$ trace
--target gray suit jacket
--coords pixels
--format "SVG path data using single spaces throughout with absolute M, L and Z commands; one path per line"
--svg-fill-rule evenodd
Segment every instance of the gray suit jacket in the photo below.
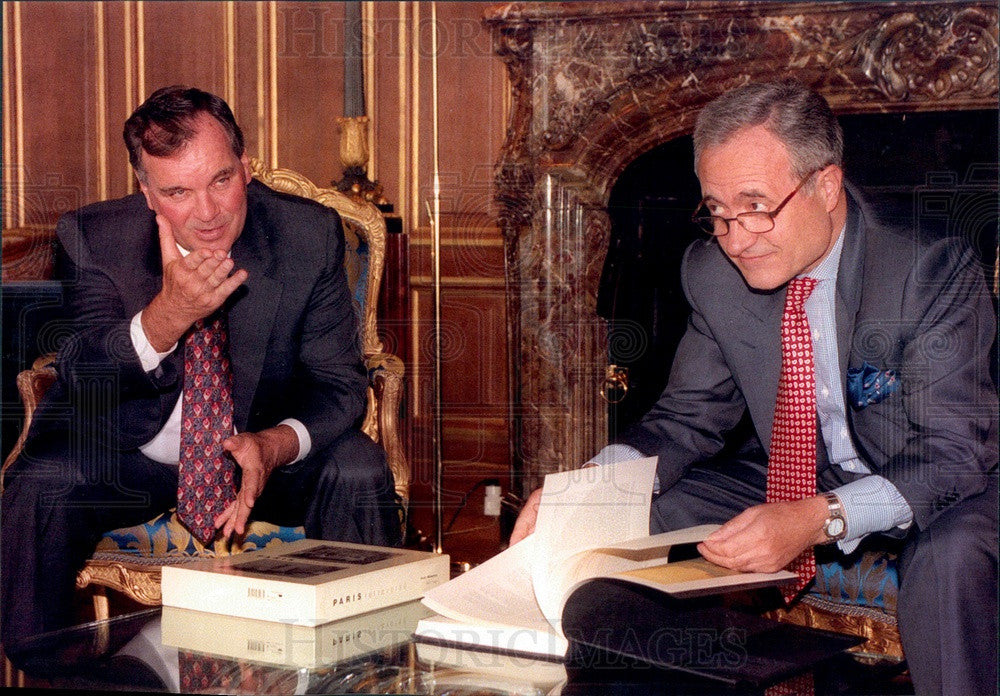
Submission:
M 985 489 L 987 475 L 997 464 L 997 392 L 989 371 L 990 350 L 996 338 L 995 312 L 983 275 L 970 249 L 957 239 L 926 241 L 881 227 L 853 189 L 849 189 L 847 226 L 837 279 L 836 316 L 841 374 L 865 361 L 879 368 L 898 370 L 902 388 L 885 400 L 857 411 L 848 407 L 847 418 L 855 448 L 871 470 L 892 482 L 912 507 L 916 524 L 922 529 L 950 506 Z M 752 290 L 713 239 L 694 243 L 685 254 L 682 270 L 683 287 L 692 308 L 688 329 L 677 350 L 667 386 L 660 399 L 638 424 L 626 430 L 617 441 L 659 458 L 658 475 L 662 489 L 677 481 L 690 465 L 718 454 L 726 436 L 747 409 L 762 445 L 768 450 L 780 368 L 780 324 L 786 291 L 762 292 Z
M 237 431 L 257 431 L 295 417 L 308 428 L 315 452 L 353 426 L 363 413 L 367 381 L 359 349 L 357 320 L 343 266 L 345 241 L 336 212 L 315 202 L 276 192 L 253 180 L 249 186 L 247 221 L 231 252 L 236 265 L 250 272 L 247 281 L 228 300 L 230 351 L 234 374 L 234 420 Z M 130 451 L 149 441 L 161 428 L 177 402 L 183 385 L 183 350 L 177 349 L 149 374 L 143 370 L 129 338 L 129 320 L 148 304 L 161 287 L 162 268 L 155 220 L 140 194 L 91 205 L 63 216 L 58 226 L 60 276 L 66 281 L 69 334 L 57 357 L 58 381 L 41 405 L 32 438 L 49 428 L 85 428 L 107 446 Z M 110 390 L 95 390 L 95 381 L 110 380 Z

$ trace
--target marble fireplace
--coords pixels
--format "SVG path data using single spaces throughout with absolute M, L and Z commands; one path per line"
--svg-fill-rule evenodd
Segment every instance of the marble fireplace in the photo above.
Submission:
M 495 180 L 506 251 L 508 328 L 511 350 L 511 453 L 515 475 L 523 490 L 531 490 L 545 473 L 577 466 L 604 445 L 607 429 L 607 405 L 600 394 L 607 366 L 607 328 L 596 312 L 597 288 L 609 240 L 608 195 L 617 178 L 632 160 L 655 146 L 691 132 L 699 108 L 725 90 L 748 81 L 791 76 L 823 92 L 839 114 L 996 109 L 998 97 L 998 10 L 994 2 L 908 0 L 904 2 L 791 2 L 666 0 L 659 2 L 515 3 L 492 7 L 484 20 L 493 32 L 495 49 L 507 66 L 511 101 L 507 132 Z

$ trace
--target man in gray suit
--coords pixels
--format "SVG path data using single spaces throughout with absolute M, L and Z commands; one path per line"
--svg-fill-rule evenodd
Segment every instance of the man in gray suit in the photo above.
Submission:
M 88 206 L 63 216 L 58 225 L 60 275 L 66 282 L 72 333 L 60 349 L 55 366 L 59 377 L 37 411 L 24 451 L 6 474 L 2 505 L 2 635 L 5 648 L 30 635 L 64 626 L 71 620 L 74 577 L 104 531 L 140 523 L 177 504 L 185 338 L 197 321 L 226 310 L 232 371 L 232 435 L 220 444 L 236 465 L 238 488 L 234 502 L 211 513 L 205 534 L 242 535 L 250 517 L 287 525 L 304 525 L 308 537 L 387 545 L 399 544 L 401 532 L 392 476 L 383 451 L 357 428 L 365 407 L 367 382 L 359 348 L 357 321 L 344 269 L 344 238 L 336 212 L 315 202 L 276 192 L 252 180 L 241 132 L 224 100 L 195 88 L 169 87 L 155 92 L 125 123 L 124 137 L 142 194 Z
M 920 240 L 913 234 L 885 230 L 842 175 L 843 133 L 824 98 L 791 83 L 751 84 L 723 95 L 700 112 L 694 134 L 696 168 L 704 197 L 695 217 L 712 237 L 686 250 L 681 279 L 692 310 L 688 329 L 677 351 L 666 389 L 648 414 L 593 459 L 598 464 L 656 455 L 659 492 L 651 509 L 651 533 L 706 523 L 723 524 L 698 547 L 707 560 L 742 571 L 773 571 L 787 566 L 804 551 L 822 545 L 844 557 L 884 535 L 902 540 L 898 618 L 905 652 L 918 693 L 995 693 L 997 675 L 997 397 L 989 366 L 996 335 L 995 310 L 973 252 L 956 239 Z M 780 330 L 788 282 L 802 277 L 815 279 L 815 288 L 805 304 L 815 361 L 817 495 L 766 503 L 768 462 L 782 360 Z M 725 449 L 726 438 L 748 412 L 755 435 L 741 449 Z M 533 530 L 539 496 L 535 492 L 518 519 L 512 542 Z

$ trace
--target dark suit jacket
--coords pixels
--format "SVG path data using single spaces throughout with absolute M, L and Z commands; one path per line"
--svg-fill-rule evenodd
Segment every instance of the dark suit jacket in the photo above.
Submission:
M 298 418 L 310 432 L 313 452 L 324 447 L 356 423 L 364 410 L 366 379 L 359 348 L 357 320 L 343 266 L 344 239 L 337 212 L 306 199 L 278 193 L 255 181 L 249 185 L 247 221 L 231 252 L 236 265 L 250 272 L 247 281 L 228 299 L 231 360 L 234 372 L 234 420 L 237 431 L 259 431 L 288 418 Z M 67 281 L 67 306 L 73 329 L 59 352 L 56 367 L 60 378 L 41 406 L 33 438 L 52 427 L 84 427 L 109 446 L 130 451 L 151 440 L 171 414 L 183 386 L 183 350 L 179 347 L 150 374 L 143 370 L 128 335 L 131 318 L 148 304 L 161 287 L 162 266 L 155 220 L 142 195 L 94 204 L 63 216 L 58 225 L 60 275 Z M 95 381 L 110 380 L 110 388 L 95 387 Z M 57 416 L 69 402 L 70 418 Z
M 880 403 L 856 411 L 848 407 L 847 418 L 855 448 L 871 470 L 892 482 L 912 507 L 916 524 L 922 529 L 950 505 L 985 490 L 987 475 L 997 464 L 997 393 L 989 372 L 990 349 L 996 339 L 995 312 L 983 275 L 970 249 L 956 239 L 923 240 L 881 227 L 853 189 L 849 189 L 847 222 L 836 290 L 836 318 L 841 374 L 865 361 L 882 369 L 898 370 L 902 388 Z M 691 464 L 717 455 L 726 435 L 748 409 L 761 444 L 768 450 L 780 368 L 780 324 L 786 291 L 762 292 L 752 290 L 712 239 L 694 243 L 686 252 L 682 268 L 683 287 L 693 309 L 688 329 L 679 346 L 665 392 L 647 415 L 617 439 L 648 455 L 659 455 L 658 476 L 663 489 L 677 481 Z

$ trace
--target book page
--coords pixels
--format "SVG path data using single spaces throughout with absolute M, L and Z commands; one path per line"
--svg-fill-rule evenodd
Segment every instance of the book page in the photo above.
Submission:
M 600 577 L 617 577 L 629 572 L 646 568 L 664 566 L 668 563 L 668 559 L 671 549 L 677 546 L 700 542 L 720 526 L 711 524 L 639 538 L 582 551 L 566 561 L 564 576 L 566 589 L 562 601 L 580 584 L 587 580 Z M 675 562 L 671 566 L 679 564 Z
M 534 534 L 497 555 L 446 583 L 428 591 L 422 601 L 429 608 L 441 615 L 467 623 L 517 627 L 549 632 L 551 628 L 537 604 L 532 589 L 529 563 L 534 552 Z
M 697 558 L 672 563 L 628 570 L 615 575 L 615 577 L 659 590 L 676 597 L 696 596 L 724 588 L 729 590 L 746 589 L 787 582 L 796 579 L 796 574 L 786 570 L 781 570 L 774 573 L 761 573 L 743 572 L 722 567 L 701 558 Z
M 656 461 L 653 457 L 604 466 L 592 467 L 546 475 L 534 535 L 534 556 L 531 562 L 531 580 L 537 602 L 544 615 L 561 636 L 560 624 L 563 597 L 572 581 L 565 578 L 568 559 L 584 550 L 649 536 L 649 515 Z
M 601 577 L 622 579 L 656 589 L 675 596 L 689 596 L 720 588 L 749 588 L 794 579 L 796 574 L 784 570 L 773 573 L 746 573 L 718 566 L 700 557 L 681 560 L 669 560 L 671 548 L 701 542 L 720 525 L 709 524 L 650 536 L 580 552 L 566 563 L 566 588 L 563 601 L 578 587 L 589 580 Z

